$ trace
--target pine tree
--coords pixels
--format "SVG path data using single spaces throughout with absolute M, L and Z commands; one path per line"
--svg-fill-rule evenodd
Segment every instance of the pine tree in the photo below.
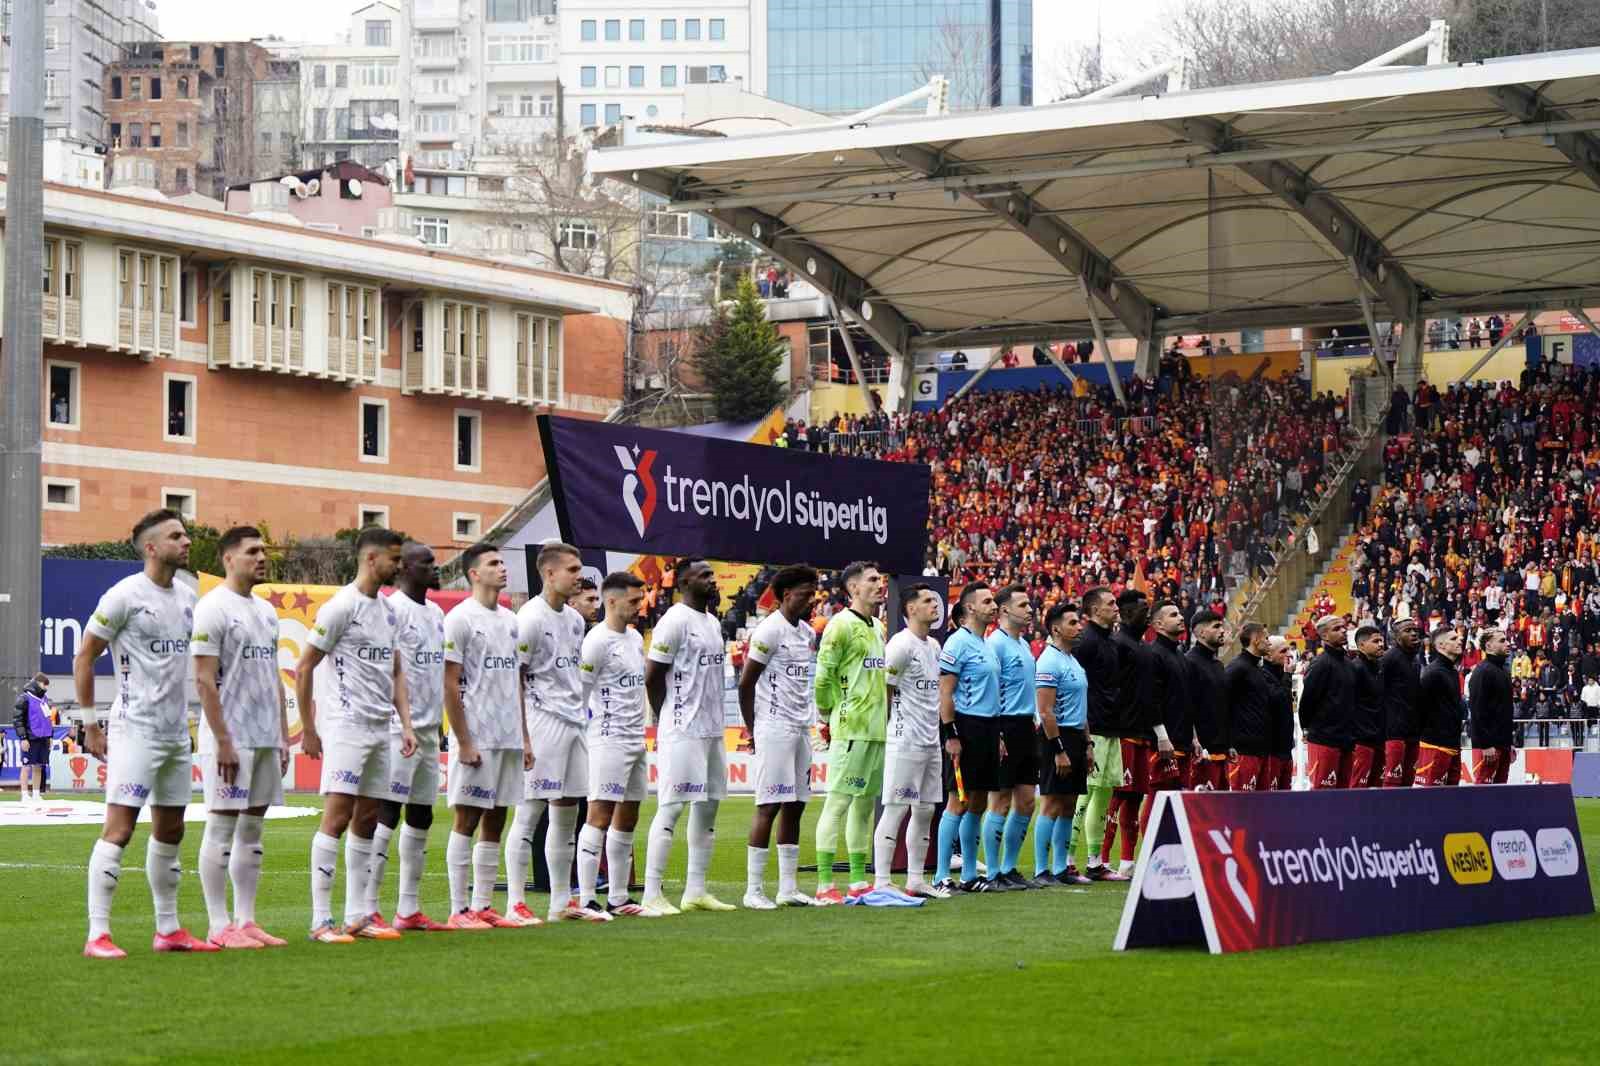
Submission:
M 741 275 L 732 307 L 720 307 L 706 325 L 699 330 L 693 364 L 712 396 L 718 419 L 734 422 L 747 422 L 762 418 L 784 401 L 788 387 L 776 377 L 782 364 L 783 344 L 776 327 L 767 320 L 765 308 L 750 276 Z

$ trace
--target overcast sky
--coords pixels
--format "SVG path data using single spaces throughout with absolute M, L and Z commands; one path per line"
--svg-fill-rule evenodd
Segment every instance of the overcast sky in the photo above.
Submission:
M 237 0 L 158 0 L 163 36 L 173 40 L 237 40 L 276 35 L 292 41 L 329 42 L 348 26 L 349 13 L 362 4 L 360 0 L 273 0 L 269 3 L 241 2 Z M 1050 70 L 1065 41 L 1093 39 L 1095 30 L 1094 8 L 1097 4 L 1104 14 L 1104 33 L 1109 46 L 1128 37 L 1155 14 L 1164 0 L 1034 0 L 1035 26 L 1036 82 L 1042 89 L 1042 99 L 1054 85 Z

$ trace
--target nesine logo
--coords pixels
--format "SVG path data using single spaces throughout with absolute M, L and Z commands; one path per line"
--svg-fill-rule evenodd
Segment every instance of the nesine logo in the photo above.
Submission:
M 623 469 L 627 471 L 622 484 L 622 500 L 641 539 L 653 516 L 657 500 L 657 485 L 650 468 L 658 455 L 655 450 L 641 451 L 636 443 L 631 451 L 619 445 L 614 445 L 614 450 Z M 643 500 L 636 499 L 636 490 L 643 485 Z
M 1480 832 L 1446 834 L 1443 841 L 1443 852 L 1447 868 L 1453 880 L 1458 884 L 1467 885 L 1488 883 L 1493 876 L 1488 845 Z

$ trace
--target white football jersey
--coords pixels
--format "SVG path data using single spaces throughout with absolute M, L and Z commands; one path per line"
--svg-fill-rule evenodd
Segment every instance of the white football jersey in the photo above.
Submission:
M 651 661 L 670 665 L 664 704 L 660 711 L 657 725 L 659 735 L 709 738 L 722 736 L 724 727 L 723 698 L 726 648 L 718 621 L 703 611 L 695 610 L 680 602 L 671 606 L 654 629 L 648 656 Z
M 474 744 L 480 749 L 522 749 L 522 713 L 519 689 L 520 669 L 517 653 L 516 615 L 498 603 L 492 611 L 470 597 L 453 608 L 445 622 L 444 660 L 462 665 L 460 681 L 462 704 Z
M 791 625 L 781 611 L 773 610 L 756 628 L 749 641 L 749 658 L 765 667 L 755 687 L 755 713 L 757 725 L 779 724 L 795 731 L 807 731 L 815 717 L 812 699 L 812 691 L 816 654 L 816 633 L 806 619 Z
M 433 734 L 438 730 L 443 716 L 443 675 L 445 631 L 445 614 L 437 604 L 430 602 L 418 603 L 402 591 L 397 590 L 385 601 L 394 609 L 398 625 L 396 642 L 404 676 L 413 730 L 420 737 Z M 391 719 L 391 732 L 397 736 L 401 730 L 399 717 L 396 713 Z
M 937 749 L 939 745 L 939 697 L 940 675 L 939 667 L 940 643 L 932 637 L 919 639 L 908 629 L 902 629 L 891 638 L 886 649 L 886 678 L 890 691 L 890 723 L 886 742 L 890 749 Z
M 585 626 L 582 616 L 569 603 L 558 614 L 541 595 L 528 601 L 517 613 L 518 655 L 526 675 L 525 706 L 528 713 L 543 712 L 577 724 L 583 724 L 587 717 L 583 701 L 579 662 Z
M 603 623 L 594 627 L 583 640 L 580 666 L 589 714 L 588 737 L 590 744 L 608 744 L 632 749 L 643 746 L 645 735 L 644 651 L 642 637 L 632 627 L 619 633 Z
M 271 604 L 252 595 L 241 596 L 222 584 L 201 597 L 194 610 L 190 650 L 193 658 L 210 657 L 217 659 L 217 680 L 224 722 L 236 748 L 281 747 L 285 745 L 280 708 L 283 691 L 278 664 L 279 619 Z M 200 716 L 197 745 L 202 752 L 215 751 L 215 736 L 204 714 Z
M 185 739 L 188 735 L 186 690 L 190 639 L 197 596 L 192 589 L 176 580 L 168 589 L 156 585 L 142 571 L 122 579 L 102 596 L 84 631 L 109 643 L 119 687 L 108 717 L 111 730 L 133 730 L 155 740 Z
M 328 700 L 317 698 L 318 729 L 333 727 L 353 733 L 372 734 L 386 731 L 395 712 L 393 676 L 397 651 L 398 617 L 384 596 L 367 597 L 353 584 L 343 587 L 319 609 L 308 642 L 326 654 Z

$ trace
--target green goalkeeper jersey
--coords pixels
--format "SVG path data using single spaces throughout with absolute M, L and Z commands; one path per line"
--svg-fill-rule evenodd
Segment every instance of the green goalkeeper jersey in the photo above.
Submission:
M 818 653 L 815 687 L 816 704 L 823 717 L 830 720 L 830 730 L 833 738 L 882 742 L 886 740 L 887 702 L 884 641 L 879 624 L 847 608 L 835 615 L 825 628 Z

